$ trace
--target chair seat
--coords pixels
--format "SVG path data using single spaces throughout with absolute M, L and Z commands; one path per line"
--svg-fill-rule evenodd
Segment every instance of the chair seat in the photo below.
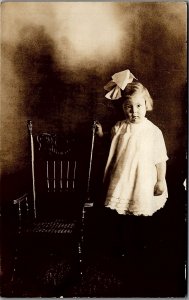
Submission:
M 60 219 L 57 219 L 52 221 L 44 221 L 34 222 L 31 227 L 30 225 L 26 230 L 27 233 L 41 233 L 64 234 L 72 234 L 76 228 L 76 222 L 64 222 L 64 221 Z
M 21 242 L 21 248 L 20 253 L 25 252 L 30 255 L 31 251 L 33 257 L 35 252 L 38 257 L 40 252 L 42 255 L 42 260 L 46 256 L 57 254 L 56 255 L 62 254 L 67 255 L 73 253 L 77 255 L 79 245 L 80 237 L 80 227 L 78 221 L 73 221 L 58 219 L 42 220 L 40 219 L 33 222 L 22 228 L 20 235 L 21 239 L 20 244 Z

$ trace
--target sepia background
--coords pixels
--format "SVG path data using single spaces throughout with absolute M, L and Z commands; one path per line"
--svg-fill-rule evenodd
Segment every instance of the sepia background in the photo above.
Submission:
M 2 200 L 6 201 L 18 195 L 28 185 L 26 173 L 30 163 L 26 122 L 32 119 L 35 129 L 60 131 L 90 137 L 93 120 L 98 119 L 107 131 L 121 116 L 117 108 L 108 103 L 103 87 L 111 78 L 114 73 L 128 69 L 148 88 L 154 100 L 154 111 L 147 116 L 163 131 L 169 157 L 167 174 L 169 183 L 169 190 L 173 184 L 184 181 L 184 165 L 186 157 L 186 118 L 187 97 L 186 32 L 186 3 L 182 2 L 156 3 L 123 3 L 103 2 L 69 3 L 58 2 L 52 3 L 19 2 L 15 3 L 2 3 L 2 62 L 1 79 L 2 83 L 1 98 L 1 186 Z M 93 172 L 99 168 L 101 155 L 97 145 Z

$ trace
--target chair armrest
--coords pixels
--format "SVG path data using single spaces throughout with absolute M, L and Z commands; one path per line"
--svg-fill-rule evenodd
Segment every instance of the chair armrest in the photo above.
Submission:
M 24 201 L 28 202 L 27 201 L 28 193 L 25 193 L 25 194 L 18 198 L 13 200 L 13 204 L 19 204 Z
M 28 215 L 29 213 L 29 200 L 28 202 L 29 195 L 30 194 L 26 193 L 24 194 L 20 197 L 13 200 L 12 201 L 13 205 L 16 205 L 18 209 L 18 217 L 20 221 L 21 221 L 21 220 L 24 216 L 24 214 Z

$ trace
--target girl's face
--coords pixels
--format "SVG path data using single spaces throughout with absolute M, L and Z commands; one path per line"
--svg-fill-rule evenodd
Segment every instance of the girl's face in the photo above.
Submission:
M 125 101 L 123 104 L 123 110 L 126 117 L 130 119 L 128 120 L 133 123 L 139 123 L 144 120 L 144 118 L 146 114 L 146 107 L 145 100 L 142 95 L 136 94 L 129 99 L 125 100 Z

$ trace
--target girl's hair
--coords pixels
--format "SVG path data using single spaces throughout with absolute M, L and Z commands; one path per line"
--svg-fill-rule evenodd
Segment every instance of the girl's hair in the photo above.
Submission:
M 153 101 L 147 89 L 139 82 L 133 82 L 131 83 L 130 83 L 126 86 L 125 90 L 122 91 L 122 100 L 125 100 L 131 98 L 136 94 L 139 94 L 144 97 L 146 106 L 146 110 L 149 111 L 153 110 Z

